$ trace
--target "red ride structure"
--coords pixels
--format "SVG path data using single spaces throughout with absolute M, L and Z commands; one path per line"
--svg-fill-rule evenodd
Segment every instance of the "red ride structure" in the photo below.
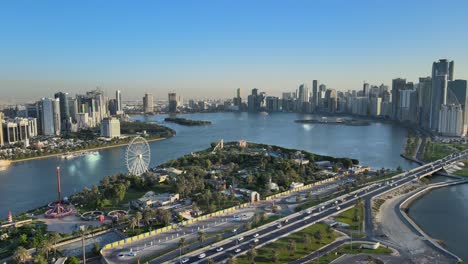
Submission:
M 72 214 L 75 212 L 74 209 L 66 205 L 64 205 L 61 196 L 61 181 L 60 172 L 60 168 L 58 165 L 57 170 L 57 182 L 58 200 L 54 203 L 50 204 L 54 206 L 52 208 L 46 211 L 44 215 L 48 218 L 61 218 Z

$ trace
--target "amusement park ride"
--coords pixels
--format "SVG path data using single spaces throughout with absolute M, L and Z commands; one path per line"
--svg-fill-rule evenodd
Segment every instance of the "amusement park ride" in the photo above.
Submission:
M 68 202 L 62 200 L 61 195 L 61 184 L 60 171 L 60 167 L 57 167 L 57 182 L 58 200 L 49 204 L 50 209 L 49 209 L 43 214 L 48 218 L 61 218 L 72 214 L 76 212 L 75 211 L 72 207 L 71 208 Z

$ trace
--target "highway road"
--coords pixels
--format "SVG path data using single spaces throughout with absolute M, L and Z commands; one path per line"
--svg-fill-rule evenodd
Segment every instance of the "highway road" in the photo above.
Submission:
M 449 156 L 431 163 L 426 164 L 406 172 L 404 172 L 390 179 L 367 186 L 351 193 L 313 207 L 309 209 L 286 217 L 271 225 L 266 225 L 250 231 L 245 232 L 245 235 L 241 234 L 216 244 L 216 246 L 205 250 L 203 252 L 197 251 L 187 254 L 180 259 L 175 260 L 171 263 L 202 263 L 209 258 L 213 259 L 216 264 L 224 261 L 232 255 L 238 256 L 246 253 L 250 248 L 253 243 L 257 248 L 289 234 L 351 208 L 355 205 L 358 198 L 362 198 L 363 201 L 372 197 L 377 196 L 417 179 L 434 173 L 440 170 L 445 166 L 468 157 L 468 151 L 463 151 Z M 281 227 L 276 226 L 281 222 Z M 283 219 L 288 219 L 287 223 Z M 242 240 L 238 239 L 242 236 Z

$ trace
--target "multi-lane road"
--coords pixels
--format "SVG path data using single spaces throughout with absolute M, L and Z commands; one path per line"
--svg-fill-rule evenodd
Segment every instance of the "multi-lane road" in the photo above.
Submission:
M 392 190 L 400 186 L 422 177 L 432 174 L 444 168 L 443 167 L 468 157 L 468 151 L 463 151 L 449 156 L 431 163 L 426 164 L 406 172 L 404 172 L 390 179 L 370 185 L 336 199 L 321 204 L 304 211 L 290 215 L 272 224 L 266 225 L 225 240 L 216 244 L 216 246 L 202 251 L 197 251 L 187 254 L 181 258 L 173 261 L 172 263 L 202 263 L 210 258 L 216 263 L 220 263 L 233 255 L 237 256 L 246 253 L 252 245 L 259 246 L 269 243 L 282 237 L 334 215 L 351 208 L 355 205 L 358 198 L 365 200 Z

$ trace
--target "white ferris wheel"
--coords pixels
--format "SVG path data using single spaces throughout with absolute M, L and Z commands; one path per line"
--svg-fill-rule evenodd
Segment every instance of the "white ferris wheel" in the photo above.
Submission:
M 150 160 L 150 148 L 148 142 L 142 137 L 138 136 L 131 140 L 127 148 L 126 153 L 126 162 L 127 168 L 129 173 L 133 175 L 139 176 L 148 171 Z

